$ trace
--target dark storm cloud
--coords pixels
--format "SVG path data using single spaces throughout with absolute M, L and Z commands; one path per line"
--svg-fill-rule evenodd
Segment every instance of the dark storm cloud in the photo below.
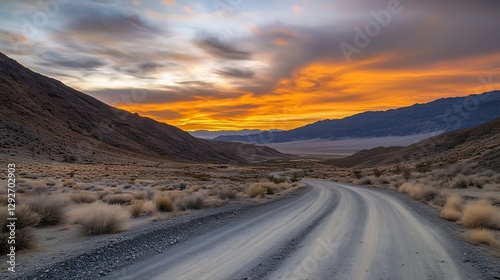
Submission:
M 221 41 L 219 38 L 213 37 L 205 37 L 203 38 L 197 39 L 194 41 L 195 45 L 196 45 L 208 53 L 217 58 L 227 59 L 234 60 L 245 60 L 250 59 L 250 53 L 248 52 L 239 50 L 235 47 L 229 43 Z
M 132 40 L 136 38 L 143 38 L 152 36 L 156 34 L 160 34 L 163 30 L 159 27 L 154 25 L 150 22 L 139 15 L 132 12 L 124 11 L 116 9 L 99 9 L 93 6 L 69 6 L 73 13 L 68 13 L 71 15 L 65 28 L 66 33 L 70 33 L 76 37 L 86 37 L 88 36 L 105 40 L 117 40 L 121 41 Z
M 254 78 L 254 84 L 242 85 L 241 90 L 258 90 L 257 95 L 272 91 L 279 79 L 291 77 L 296 70 L 315 62 L 322 62 L 341 65 L 346 64 L 349 68 L 358 67 L 367 70 L 394 70 L 423 69 L 446 63 L 451 63 L 458 60 L 499 53 L 500 49 L 500 36 L 496 36 L 500 22 L 500 1 L 401 1 L 402 13 L 392 14 L 388 26 L 382 26 L 376 36 L 370 37 L 367 46 L 360 47 L 355 44 L 356 27 L 365 30 L 366 24 L 375 21 L 373 14 L 387 9 L 387 1 L 364 1 L 331 3 L 354 17 L 323 26 L 305 26 L 276 23 L 260 26 L 257 34 L 243 38 L 238 38 L 239 43 L 249 46 L 254 57 L 265 58 L 270 67 L 259 72 L 259 76 Z M 349 64 L 339 45 L 344 42 L 357 48 L 359 52 L 351 55 Z
M 254 71 L 247 69 L 242 69 L 231 67 L 226 67 L 223 69 L 217 70 L 214 72 L 220 75 L 231 77 L 242 78 L 248 79 L 254 77 L 255 73 Z
M 67 68 L 84 69 L 94 69 L 106 65 L 105 61 L 103 59 L 88 57 L 82 55 L 72 54 L 62 54 L 52 51 L 48 51 L 37 55 L 41 61 L 39 65 L 50 67 L 62 66 Z

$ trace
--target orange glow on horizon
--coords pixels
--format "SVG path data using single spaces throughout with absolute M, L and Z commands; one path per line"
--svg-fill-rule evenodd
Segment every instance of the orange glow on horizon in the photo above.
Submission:
M 385 70 L 373 66 L 392 57 L 388 55 L 354 63 L 318 62 L 306 66 L 293 73 L 291 77 L 279 81 L 272 92 L 258 95 L 248 92 L 242 92 L 235 97 L 220 99 L 209 97 L 199 98 L 193 101 L 183 101 L 160 104 L 118 104 L 118 108 L 134 112 L 189 131 L 201 129 L 211 130 L 270 129 L 291 129 L 325 119 L 336 119 L 367 111 L 384 110 L 412 105 L 416 103 L 423 103 L 446 97 L 463 96 L 474 93 L 481 93 L 500 87 L 500 82 L 482 86 L 479 77 L 487 77 L 491 72 L 482 70 L 485 65 L 500 65 L 500 55 L 495 55 L 465 60 L 458 60 L 450 65 L 435 65 L 431 68 L 413 69 L 394 71 L 389 67 Z M 160 116 L 156 113 L 163 111 L 173 112 L 171 117 Z

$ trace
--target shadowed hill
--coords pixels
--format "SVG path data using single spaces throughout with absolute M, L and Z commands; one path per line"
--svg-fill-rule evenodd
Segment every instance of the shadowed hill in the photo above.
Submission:
M 364 150 L 345 158 L 332 160 L 331 163 L 337 166 L 361 168 L 392 164 L 413 162 L 428 163 L 453 163 L 465 159 L 469 159 L 477 163 L 482 167 L 494 170 L 500 170 L 500 117 L 482 125 L 472 128 L 445 133 L 422 141 L 407 147 L 389 147 L 387 148 L 379 147 L 369 150 Z
M 198 139 L 175 127 L 109 106 L 85 94 L 75 90 L 54 79 L 43 76 L 24 67 L 0 52 L 0 154 L 45 158 L 61 160 L 70 155 L 82 161 L 104 160 L 108 157 L 121 157 L 146 155 L 174 160 L 204 162 L 246 162 L 244 158 L 282 156 L 279 152 L 268 148 L 254 147 L 248 155 L 249 149 Z

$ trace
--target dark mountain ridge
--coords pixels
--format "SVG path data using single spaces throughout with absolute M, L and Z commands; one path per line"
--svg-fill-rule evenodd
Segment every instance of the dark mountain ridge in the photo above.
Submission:
M 280 132 L 268 132 L 242 136 L 221 136 L 214 139 L 220 141 L 234 141 L 256 143 L 275 143 L 306 140 L 318 138 L 332 140 L 344 138 L 359 138 L 393 136 L 402 136 L 434 132 L 444 132 L 462 129 L 476 126 L 494 119 L 500 117 L 500 91 L 494 91 L 476 95 L 471 95 L 464 97 L 443 98 L 428 103 L 384 111 L 369 111 L 341 119 L 329 120 L 323 120 L 294 129 Z
M 180 161 L 209 162 L 235 162 L 239 163 L 246 162 L 246 158 L 282 156 L 282 154 L 270 148 L 253 146 L 250 150 L 247 145 L 242 147 L 198 139 L 173 126 L 159 122 L 109 106 L 92 97 L 71 88 L 56 80 L 31 71 L 0 52 L 0 154 L 46 158 L 59 160 L 70 155 L 82 161 L 111 156 L 136 156 L 145 155 Z

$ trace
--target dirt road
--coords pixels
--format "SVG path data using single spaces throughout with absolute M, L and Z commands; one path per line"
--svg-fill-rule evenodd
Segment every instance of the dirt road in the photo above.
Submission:
M 305 183 L 312 187 L 304 194 L 285 201 L 254 215 L 236 218 L 233 222 L 187 241 L 155 257 L 114 272 L 107 278 L 134 279 L 246 279 L 322 279 L 466 279 L 473 273 L 456 263 L 447 250 L 450 245 L 448 237 L 439 230 L 431 228 L 426 219 L 416 214 L 390 195 L 371 189 L 355 187 L 351 185 L 321 180 L 307 179 Z

